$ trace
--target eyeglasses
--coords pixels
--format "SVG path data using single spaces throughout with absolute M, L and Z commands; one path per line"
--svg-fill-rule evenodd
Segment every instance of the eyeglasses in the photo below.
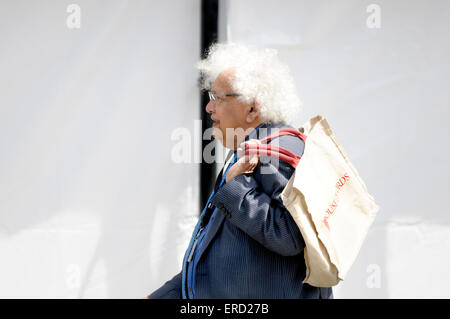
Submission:
M 213 93 L 210 91 L 208 91 L 208 93 L 210 100 L 212 100 L 216 101 L 217 99 L 217 97 L 221 97 L 224 96 L 222 97 L 233 96 L 241 96 L 241 94 L 231 93 L 233 94 L 220 94 L 220 95 Z

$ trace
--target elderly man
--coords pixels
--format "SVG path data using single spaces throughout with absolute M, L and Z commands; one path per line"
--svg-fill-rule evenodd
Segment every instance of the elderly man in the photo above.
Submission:
M 203 75 L 203 88 L 209 90 L 210 100 L 205 109 L 213 119 L 214 137 L 230 150 L 229 157 L 217 179 L 214 190 L 203 212 L 185 256 L 182 271 L 146 298 L 154 298 L 333 298 L 332 289 L 314 287 L 302 282 L 305 277 L 306 269 L 303 251 L 305 244 L 297 226 L 280 199 L 280 195 L 294 171 L 293 167 L 283 161 L 263 160 L 256 157 L 237 156 L 244 143 L 263 138 L 282 128 L 293 127 L 286 123 L 292 120 L 300 106 L 288 68 L 278 60 L 276 50 L 252 48 L 235 44 L 216 44 L 210 48 L 207 58 L 199 62 L 198 66 Z M 303 154 L 304 142 L 297 137 L 284 135 L 271 141 L 300 156 Z

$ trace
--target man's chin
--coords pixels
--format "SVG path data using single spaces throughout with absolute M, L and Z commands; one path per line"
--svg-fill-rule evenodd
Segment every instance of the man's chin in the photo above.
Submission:
M 217 127 L 213 127 L 212 134 L 213 138 L 217 140 L 222 140 L 223 135 L 221 130 Z
M 213 131 L 212 136 L 216 141 L 220 142 L 221 145 L 225 147 L 226 147 L 223 142 L 222 136 L 219 132 L 219 134 L 215 134 Z
M 219 142 L 224 147 L 230 149 L 234 148 L 233 147 L 232 145 L 228 145 L 225 143 L 224 142 L 223 137 L 221 131 L 217 129 L 217 131 L 216 133 L 216 129 L 215 129 L 212 134 L 212 137 Z
M 213 138 L 221 143 L 223 147 L 230 149 L 236 149 L 236 136 L 232 135 L 227 138 L 224 139 L 223 133 L 221 129 L 218 127 L 214 127 L 211 135 L 212 135 Z M 225 141 L 225 139 L 230 139 L 227 141 Z M 233 142 L 233 138 L 235 139 Z

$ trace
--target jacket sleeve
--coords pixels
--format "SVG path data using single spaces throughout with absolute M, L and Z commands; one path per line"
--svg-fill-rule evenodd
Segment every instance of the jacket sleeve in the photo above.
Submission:
M 260 155 L 260 161 L 252 174 L 243 174 L 237 176 L 225 184 L 214 196 L 210 202 L 225 213 L 230 222 L 271 251 L 286 256 L 292 256 L 301 253 L 305 245 L 299 229 L 289 212 L 283 205 L 280 195 L 294 172 L 294 168 L 281 160 L 274 162 L 266 157 Z M 279 145 L 300 156 L 303 155 L 304 143 L 300 138 L 289 136 L 279 136 Z
M 149 295 L 147 296 L 151 299 L 180 299 L 182 298 L 181 293 L 181 274 L 182 276 L 181 271 L 179 274 L 175 275 L 172 279 L 168 281 L 161 287 Z

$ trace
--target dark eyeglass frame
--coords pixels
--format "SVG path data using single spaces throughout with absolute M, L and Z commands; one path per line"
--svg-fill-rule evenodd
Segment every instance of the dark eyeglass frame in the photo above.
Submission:
M 217 101 L 217 97 L 221 97 L 236 96 L 241 96 L 241 94 L 234 93 L 228 94 L 216 94 L 210 91 L 208 91 L 209 99 L 212 100 Z

